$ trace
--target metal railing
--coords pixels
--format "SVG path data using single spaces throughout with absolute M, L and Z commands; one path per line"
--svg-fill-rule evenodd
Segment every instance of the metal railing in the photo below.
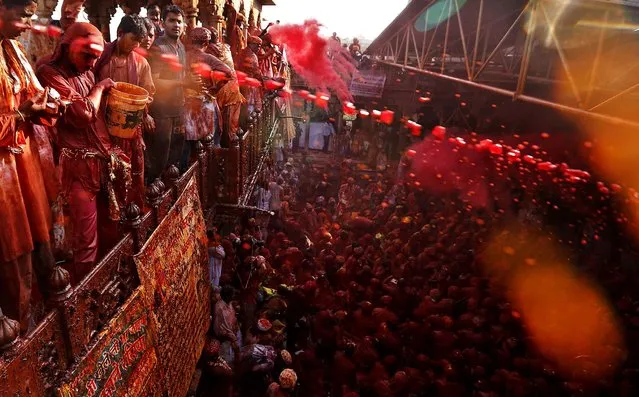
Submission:
M 190 168 L 181 175 L 177 167 L 171 166 L 162 177 L 146 187 L 146 209 L 140 209 L 135 203 L 128 206 L 120 223 L 120 240 L 78 285 L 71 285 L 69 273 L 61 266 L 56 266 L 49 277 L 47 310 L 33 331 L 21 337 L 13 321 L 0 314 L 0 395 L 53 395 L 70 371 L 81 362 L 92 344 L 121 306 L 140 284 L 133 256 L 139 252 L 153 232 L 166 217 L 170 209 L 193 177 L 197 179 L 199 194 L 205 218 L 210 221 L 216 218 L 231 222 L 241 217 L 247 211 L 266 222 L 271 213 L 239 205 L 240 191 L 250 192 L 264 163 L 264 159 L 271 145 L 275 129 L 273 111 L 262 113 L 268 120 L 256 113 L 246 133 L 233 143 L 230 148 L 215 147 L 212 135 L 207 136 L 196 144 Z M 271 131 L 267 137 L 262 130 L 267 128 Z M 270 103 L 265 109 L 271 109 Z

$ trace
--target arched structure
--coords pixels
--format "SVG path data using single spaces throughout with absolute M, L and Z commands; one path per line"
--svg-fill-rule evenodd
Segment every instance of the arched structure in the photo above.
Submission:
M 529 102 L 576 115 L 608 122 L 639 126 L 639 118 L 631 106 L 619 106 L 620 103 L 636 103 L 639 99 L 639 78 L 636 73 L 639 63 L 634 55 L 639 48 L 639 1 L 594 0 L 572 1 L 548 0 L 516 0 L 505 2 L 482 0 L 413 0 L 368 48 L 366 52 L 381 64 L 411 72 L 441 79 L 511 97 L 515 101 Z

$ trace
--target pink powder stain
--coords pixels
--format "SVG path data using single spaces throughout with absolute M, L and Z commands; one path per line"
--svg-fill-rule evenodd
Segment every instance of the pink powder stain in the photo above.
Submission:
M 307 83 L 310 87 L 322 90 L 332 90 L 342 102 L 352 101 L 352 96 L 349 90 L 347 82 L 356 72 L 356 68 L 352 61 L 349 53 L 336 42 L 324 38 L 319 35 L 321 25 L 316 20 L 307 20 L 304 24 L 278 25 L 271 27 L 269 31 L 275 43 L 284 45 L 287 51 L 288 59 L 293 68 Z

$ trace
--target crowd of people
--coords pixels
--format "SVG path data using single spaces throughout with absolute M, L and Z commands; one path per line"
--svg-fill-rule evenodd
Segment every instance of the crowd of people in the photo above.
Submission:
M 590 339 L 579 353 L 530 331 L 540 327 L 553 332 L 553 338 L 564 332 L 581 341 L 586 330 L 568 328 L 552 310 L 562 311 L 561 303 L 550 298 L 564 292 L 542 289 L 549 314 L 534 317 L 535 327 L 525 321 L 532 314 L 511 302 L 508 287 L 501 284 L 504 274 L 486 270 L 488 245 L 496 244 L 500 251 L 489 259 L 514 270 L 517 257 L 528 266 L 546 266 L 549 219 L 557 220 L 557 214 L 542 215 L 543 202 L 516 193 L 493 209 L 470 205 L 459 192 L 437 193 L 419 188 L 397 174 L 408 175 L 411 170 L 362 171 L 353 160 L 344 160 L 341 168 L 314 164 L 311 157 L 303 154 L 273 165 L 271 180 L 255 197 L 257 206 L 277 213 L 267 228 L 248 218 L 229 235 L 216 230 L 210 234 L 211 273 L 216 292 L 212 329 L 201 360 L 203 375 L 197 395 L 244 396 L 558 396 L 635 395 L 638 391 L 636 343 L 637 303 L 632 266 L 635 250 L 617 234 L 600 232 L 592 246 L 579 245 L 573 262 L 584 276 L 594 277 L 608 297 L 621 321 L 627 345 L 611 335 L 601 337 L 602 345 Z M 570 209 L 560 207 L 562 221 L 582 225 L 553 235 L 555 242 L 578 239 L 594 225 L 577 218 L 570 219 Z M 589 299 L 584 299 L 582 315 L 594 316 L 606 324 L 588 323 L 600 333 L 615 327 L 615 321 Z M 576 355 L 566 362 L 558 362 L 548 350 L 563 348 Z M 501 229 L 517 218 L 528 231 Z M 572 317 L 579 328 L 587 320 Z M 406 169 L 411 161 L 405 157 L 400 168 Z M 575 316 L 567 307 L 564 316 Z
M 346 160 L 340 167 L 320 167 L 304 154 L 293 159 L 282 147 L 255 190 L 254 205 L 273 213 L 268 226 L 247 218 L 232 231 L 209 230 L 210 280 L 215 292 L 212 328 L 200 364 L 203 373 L 199 395 L 250 396 L 436 396 L 638 395 L 639 375 L 635 339 L 638 323 L 635 273 L 636 249 L 621 231 L 595 232 L 597 219 L 570 219 L 570 203 L 555 202 L 556 197 L 528 194 L 523 183 L 502 202 L 484 207 L 471 205 L 457 190 L 434 192 L 408 182 L 410 160 L 405 156 L 398 170 L 388 165 L 388 156 L 398 152 L 397 145 L 387 147 L 392 130 L 357 132 L 336 152 L 367 159 L 371 166 L 364 171 Z M 202 27 L 186 29 L 184 12 L 178 6 L 149 6 L 147 19 L 130 13 L 121 20 L 116 40 L 108 44 L 96 26 L 76 21 L 83 2 L 66 0 L 59 25 L 64 34 L 24 48 L 18 39 L 27 29 L 38 4 L 33 0 L 4 0 L 0 8 L 0 215 L 5 223 L 0 233 L 0 308 L 27 332 L 34 322 L 30 315 L 33 277 L 45 299 L 48 272 L 62 255 L 76 283 L 93 268 L 101 252 L 108 250 L 122 213 L 131 202 L 144 209 L 144 186 L 172 166 L 187 168 L 193 143 L 210 134 L 221 147 L 229 147 L 250 112 L 263 106 L 260 88 L 240 84 L 238 72 L 255 80 L 288 78 L 285 56 L 258 25 L 226 3 L 226 32 Z M 499 274 L 484 271 L 482 254 L 491 240 L 514 258 L 517 249 L 526 249 L 525 264 L 533 267 L 548 236 L 541 233 L 550 218 L 577 225 L 552 236 L 555 240 L 578 240 L 587 233 L 597 244 L 579 245 L 573 258 L 578 272 L 594 276 L 613 308 L 624 337 L 608 339 L 569 363 L 553 361 L 525 322 L 529 314 L 514 306 Z M 118 81 L 144 87 L 150 98 L 133 139 L 110 136 L 105 100 Z M 502 228 L 513 219 L 520 219 L 527 232 Z M 535 318 L 547 328 L 558 330 L 556 314 L 546 320 Z M 597 317 L 607 318 L 601 306 L 586 307 Z M 508 269 L 508 260 L 497 260 L 499 265 Z M 354 42 L 350 51 L 357 54 L 359 44 Z
M 330 39 L 335 42 L 340 46 L 347 50 L 353 59 L 358 62 L 362 60 L 363 51 L 362 47 L 358 38 L 354 37 L 350 45 L 346 43 L 342 43 L 341 38 L 334 31 Z
M 288 69 L 285 58 L 252 13 L 250 21 L 228 1 L 225 7 L 226 27 L 187 27 L 184 11 L 174 4 L 161 9 L 156 5 L 148 6 L 146 19 L 127 10 L 117 29 L 117 37 L 109 43 L 95 25 L 78 21 L 84 0 L 64 0 L 60 19 L 41 30 L 31 26 L 38 6 L 36 0 L 5 0 L 0 7 L 0 88 L 1 92 L 0 139 L 0 215 L 4 221 L 0 236 L 0 258 L 3 270 L 0 274 L 0 307 L 5 315 L 20 322 L 22 333 L 33 327 L 30 308 L 33 295 L 32 277 L 37 278 L 36 288 L 46 300 L 48 277 L 56 261 L 64 261 L 75 285 L 91 270 L 97 260 L 117 242 L 119 220 L 132 203 L 145 210 L 145 186 L 161 176 L 169 166 L 175 165 L 183 171 L 189 166 L 193 144 L 211 134 L 216 144 L 227 148 L 241 129 L 245 127 L 251 111 L 261 109 L 262 87 L 241 84 L 242 79 L 287 81 Z M 111 113 L 116 111 L 106 104 L 111 94 L 123 82 L 142 88 L 149 95 L 139 114 L 126 115 L 124 127 L 136 127 L 133 137 L 125 137 L 112 132 Z

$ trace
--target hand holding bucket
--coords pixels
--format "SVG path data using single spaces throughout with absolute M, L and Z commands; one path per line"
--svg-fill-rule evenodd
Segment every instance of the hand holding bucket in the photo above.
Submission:
M 106 120 L 110 135 L 121 138 L 128 139 L 134 138 L 138 127 L 142 123 L 144 116 L 144 111 L 150 100 L 149 92 L 140 87 L 126 83 L 119 82 L 110 90 L 107 102 L 107 109 Z

